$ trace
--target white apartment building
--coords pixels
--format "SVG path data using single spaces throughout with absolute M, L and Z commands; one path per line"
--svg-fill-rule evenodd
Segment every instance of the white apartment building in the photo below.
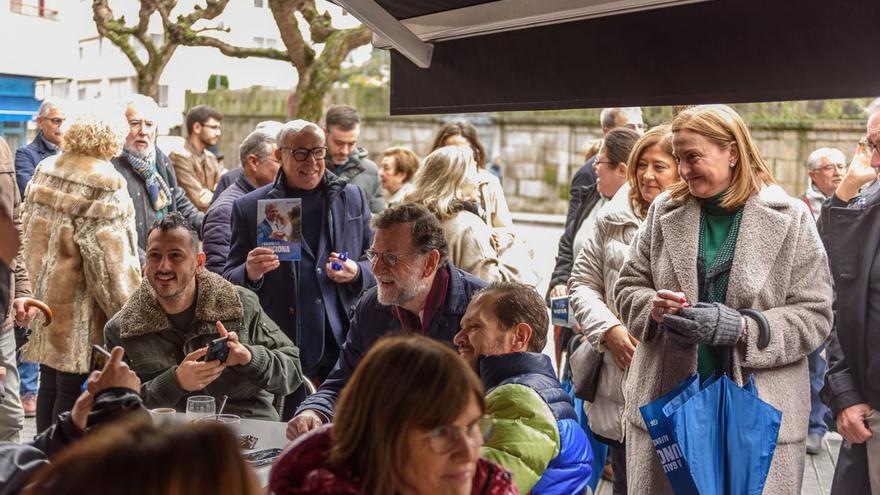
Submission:
M 0 62 L 0 132 L 14 148 L 27 138 L 27 125 L 42 98 L 51 97 L 75 100 L 86 100 L 99 97 L 120 98 L 136 91 L 135 72 L 130 62 L 116 46 L 99 36 L 93 20 L 90 0 L 0 0 L 0 46 L 4 47 Z M 277 89 L 292 89 L 298 80 L 296 71 L 289 62 L 255 58 L 242 59 L 223 56 L 217 49 L 204 47 L 179 47 L 162 74 L 158 102 L 164 110 L 159 122 L 161 132 L 182 123 L 185 91 L 206 92 L 211 74 L 226 75 L 230 89 L 241 89 L 257 85 Z M 220 26 L 231 28 L 229 33 L 214 32 L 210 34 L 236 46 L 285 48 L 266 0 L 232 0 L 218 20 L 201 22 L 195 27 Z M 123 13 L 130 24 L 136 21 L 140 2 L 136 0 L 111 0 L 110 5 L 117 17 Z M 342 28 L 354 26 L 358 21 L 328 2 L 319 1 L 319 9 L 329 8 L 335 26 Z M 151 20 L 149 32 L 155 43 L 161 43 L 163 35 L 161 20 L 157 14 Z M 175 13 L 191 11 L 194 4 L 205 3 L 195 0 L 181 0 Z M 353 60 L 366 60 L 370 47 L 363 47 L 352 55 Z M 146 61 L 146 50 L 132 38 L 139 55 Z

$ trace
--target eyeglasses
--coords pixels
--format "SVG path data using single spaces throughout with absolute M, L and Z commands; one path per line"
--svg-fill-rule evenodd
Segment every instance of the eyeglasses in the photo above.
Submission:
M 453 451 L 459 444 L 459 439 L 463 436 L 467 443 L 472 447 L 479 447 L 489 440 L 495 421 L 491 416 L 482 416 L 479 419 L 467 426 L 448 425 L 435 428 L 426 435 L 430 449 L 437 455 L 443 455 Z
M 221 125 L 219 124 L 203 124 L 202 127 L 214 130 L 219 130 L 221 127 Z
M 315 158 L 315 160 L 322 160 L 326 155 L 327 151 L 327 147 L 318 147 L 309 149 L 307 148 L 293 148 L 281 147 L 282 153 L 288 150 L 296 161 L 306 161 L 311 156 Z
M 833 171 L 846 172 L 847 168 L 847 165 L 842 163 L 836 164 L 827 164 L 819 168 L 820 171 L 827 173 L 832 173 Z
M 155 122 L 147 120 L 132 120 L 128 122 L 131 129 L 151 129 L 155 126 Z
M 56 126 L 60 126 L 66 120 L 63 118 L 56 117 L 54 118 L 43 118 L 51 123 Z
M 414 252 L 397 254 L 390 252 L 381 253 L 372 249 L 366 249 L 365 254 L 368 261 L 374 266 L 380 258 L 387 268 L 394 268 L 404 257 L 422 254 L 418 252 Z

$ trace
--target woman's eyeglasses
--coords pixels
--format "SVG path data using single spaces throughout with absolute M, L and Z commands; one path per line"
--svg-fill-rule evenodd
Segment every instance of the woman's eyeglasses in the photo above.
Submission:
M 472 447 L 479 447 L 489 440 L 496 420 L 490 416 L 486 415 L 467 426 L 449 425 L 438 427 L 430 431 L 427 435 L 429 446 L 434 453 L 438 455 L 444 455 L 454 450 L 459 444 L 459 439 L 463 436 L 467 443 Z

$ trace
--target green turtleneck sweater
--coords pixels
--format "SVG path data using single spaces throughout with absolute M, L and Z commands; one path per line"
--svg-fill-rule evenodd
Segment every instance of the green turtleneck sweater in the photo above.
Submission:
M 704 201 L 701 208 L 699 256 L 704 260 L 705 273 L 700 273 L 703 277 L 714 269 L 717 261 L 722 264 L 732 259 L 738 233 L 741 210 L 729 211 L 720 206 L 722 193 Z M 698 370 L 701 380 L 705 380 L 718 370 L 719 362 L 714 352 L 706 345 L 698 345 Z M 717 277 L 713 286 L 708 288 L 699 294 L 699 301 L 725 303 L 729 273 L 729 268 L 728 273 Z M 719 259 L 719 253 L 726 245 L 727 250 Z

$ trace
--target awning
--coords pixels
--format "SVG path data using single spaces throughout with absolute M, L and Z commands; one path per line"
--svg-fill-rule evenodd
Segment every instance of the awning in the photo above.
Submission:
M 34 98 L 34 91 L 36 79 L 27 77 L 4 75 L 0 75 L 0 122 L 19 122 L 31 120 L 38 110 L 41 102 Z
M 37 114 L 41 101 L 32 97 L 22 97 L 0 96 L 0 122 L 20 122 L 29 121 Z
M 378 45 L 393 44 L 391 63 L 391 114 L 441 113 L 688 104 L 718 102 L 727 103 L 880 96 L 880 65 L 877 61 L 877 36 L 880 31 L 880 2 L 869 0 L 830 2 L 826 0 L 714 0 L 694 2 L 647 0 L 498 0 L 491 2 L 476 0 L 336 0 L 384 38 L 373 41 Z M 359 9 L 376 20 L 385 16 L 384 29 L 377 30 Z M 534 5 L 565 7 L 540 14 Z M 526 22 L 516 24 L 517 8 L 524 9 Z M 372 3 L 373 10 L 361 8 Z M 419 68 L 412 59 L 428 68 Z

